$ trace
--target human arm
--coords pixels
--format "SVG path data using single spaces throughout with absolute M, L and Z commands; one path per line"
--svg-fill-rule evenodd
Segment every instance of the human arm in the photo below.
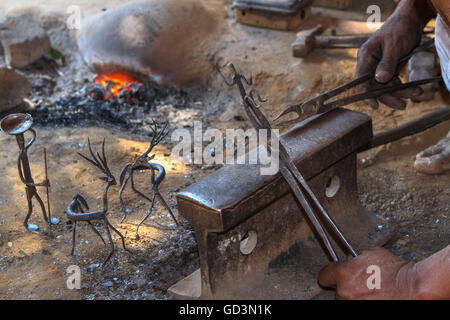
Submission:
M 396 10 L 376 33 L 370 37 L 368 41 L 359 49 L 356 73 L 357 77 L 370 73 L 375 73 L 374 80 L 365 84 L 360 86 L 360 91 L 365 92 L 372 86 L 389 83 L 391 80 L 395 83 L 399 82 L 398 78 L 394 77 L 400 59 L 412 51 L 421 41 L 423 29 L 430 19 L 435 16 L 435 12 L 433 8 L 427 0 L 403 0 L 398 6 Z M 404 109 L 406 105 L 402 98 L 407 98 L 422 94 L 421 88 L 412 88 L 385 95 L 378 98 L 379 101 L 393 108 L 400 109 Z M 378 108 L 378 103 L 376 99 L 369 99 L 364 101 L 374 109 Z
M 416 263 L 408 262 L 397 257 L 385 249 L 379 248 L 363 251 L 359 256 L 348 261 L 333 263 L 322 269 L 319 275 L 319 283 L 325 287 L 336 287 L 336 294 L 338 298 L 355 300 L 372 299 L 450 299 L 450 245 L 426 259 Z M 368 281 L 372 274 L 368 272 L 370 266 L 379 266 L 381 280 L 379 289 L 375 288 L 369 289 Z

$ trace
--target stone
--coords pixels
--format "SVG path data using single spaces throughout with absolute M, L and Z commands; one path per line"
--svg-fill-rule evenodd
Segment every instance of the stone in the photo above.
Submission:
M 108 73 L 118 71 L 125 71 L 160 84 L 173 84 L 177 85 L 194 84 L 205 79 L 214 70 L 208 60 L 212 43 L 217 43 L 219 32 L 219 21 L 224 18 L 225 10 L 223 4 L 218 12 L 216 1 L 182 0 L 151 0 L 142 2 L 135 2 L 85 18 L 79 31 L 77 38 L 80 51 L 85 62 L 93 69 L 99 73 Z
M 142 288 L 146 286 L 147 284 L 147 283 L 146 279 L 140 278 L 138 278 L 135 283 L 136 283 L 136 284 L 138 288 Z
M 20 14 L 22 15 L 10 16 L 0 22 L 0 38 L 4 53 L 6 63 L 10 66 L 19 69 L 25 67 L 39 59 L 44 55 L 50 52 L 51 48 L 50 40 L 47 34 L 40 26 L 38 22 L 33 19 L 30 15 L 24 14 Z
M 14 70 L 5 68 L 0 68 L 0 112 L 6 111 L 16 106 L 22 102 L 24 98 L 28 96 L 32 88 L 31 83 L 25 77 L 18 73 Z

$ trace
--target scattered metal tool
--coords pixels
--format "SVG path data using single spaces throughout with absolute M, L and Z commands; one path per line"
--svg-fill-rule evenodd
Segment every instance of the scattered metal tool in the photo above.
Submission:
M 330 35 L 319 35 L 324 32 L 324 28 L 320 24 L 311 29 L 298 32 L 296 41 L 291 44 L 294 57 L 306 57 L 316 49 L 336 49 L 355 48 L 359 48 L 374 34 L 368 33 L 338 35 L 334 34 Z M 433 40 L 426 36 L 422 37 L 422 43 L 428 43 Z M 424 34 L 429 33 L 428 29 Z
M 321 94 L 300 104 L 288 106 L 273 120 L 277 120 L 286 115 L 292 113 L 297 113 L 298 117 L 292 120 L 286 120 L 277 124 L 281 126 L 288 126 L 295 123 L 300 122 L 314 115 L 328 112 L 336 108 L 348 105 L 352 103 L 378 97 L 389 93 L 426 84 L 442 81 L 442 77 L 436 77 L 420 80 L 408 82 L 403 84 L 382 86 L 366 92 L 348 96 L 328 103 L 325 103 L 330 99 L 346 92 L 349 90 L 373 79 L 375 74 L 369 73 L 354 79 L 347 83 L 323 94 Z M 432 41 L 427 41 L 399 61 L 399 66 L 408 61 L 409 58 L 414 54 L 427 48 L 433 44 Z
M 344 9 L 350 6 L 351 2 L 351 0 L 315 0 L 314 2 L 314 6 L 326 7 L 330 8 L 339 9 Z
M 281 30 L 295 30 L 299 28 L 304 20 L 310 16 L 312 0 L 279 0 L 275 1 L 271 0 L 235 0 L 232 6 L 236 14 L 237 20 L 242 23 L 255 26 Z
M 393 142 L 402 138 L 416 134 L 426 130 L 436 125 L 446 121 L 450 120 L 450 105 L 426 114 L 421 117 L 391 129 L 386 130 L 375 134 L 371 142 L 361 148 L 358 152 L 362 152 L 378 146 Z
M 122 222 L 127 218 L 127 211 L 122 196 L 123 192 L 129 180 L 131 179 L 131 186 L 134 192 L 145 199 L 150 202 L 150 207 L 146 215 L 138 225 L 136 231 L 136 237 L 139 237 L 138 232 L 140 227 L 151 214 L 154 206 L 156 196 L 158 196 L 160 200 L 169 213 L 178 227 L 178 223 L 171 209 L 159 191 L 159 186 L 165 178 L 166 173 L 164 168 L 162 165 L 150 162 L 155 156 L 155 154 L 149 156 L 154 147 L 156 146 L 167 136 L 168 132 L 167 127 L 168 123 L 165 122 L 161 131 L 158 131 L 156 120 L 153 120 L 151 128 L 153 135 L 148 149 L 143 153 L 132 163 L 127 163 L 122 170 L 120 177 L 120 181 L 121 187 L 119 193 L 119 198 L 124 215 L 121 221 Z M 140 191 L 135 188 L 133 176 L 134 172 L 140 170 L 151 170 L 152 199 Z M 155 177 L 155 171 L 157 172 Z
M 327 235 L 318 215 L 314 210 L 302 190 L 303 189 L 318 210 L 319 213 L 326 222 L 341 243 L 350 254 L 357 257 L 357 253 L 353 248 L 330 216 L 328 214 L 318 200 L 293 162 L 287 151 L 281 142 L 279 143 L 280 165 L 280 171 L 283 176 L 289 185 L 292 191 L 302 206 L 313 225 L 315 230 L 320 237 L 330 256 L 334 261 L 338 261 L 339 259 L 330 240 Z M 228 86 L 237 86 L 243 100 L 245 110 L 248 117 L 255 129 L 265 129 L 270 135 L 272 129 L 270 123 L 260 110 L 258 105 L 255 101 L 254 96 L 255 94 L 260 102 L 265 102 L 254 88 L 247 94 L 245 89 L 244 82 L 251 87 L 252 83 L 252 77 L 248 80 L 242 75 L 237 72 L 233 64 L 228 64 L 232 72 L 232 79 L 228 81 L 221 71 L 218 65 L 215 67 Z M 267 140 L 271 141 L 271 135 Z
M 103 140 L 102 147 L 102 156 L 97 152 L 96 156 L 93 151 L 88 137 L 88 145 L 91 158 L 80 153 L 78 153 L 80 156 L 100 170 L 106 176 L 98 178 L 100 179 L 106 182 L 106 183 L 103 193 L 103 209 L 97 211 L 87 212 L 83 210 L 90 210 L 86 200 L 81 195 L 76 194 L 66 209 L 66 213 L 69 219 L 73 222 L 72 250 L 70 254 L 75 255 L 75 248 L 76 230 L 77 222 L 84 221 L 88 223 L 96 234 L 100 237 L 105 245 L 107 244 L 100 233 L 92 223 L 92 221 L 99 220 L 103 221 L 107 232 L 111 247 L 111 249 L 107 257 L 103 260 L 102 267 L 106 264 L 114 252 L 115 249 L 113 241 L 109 228 L 116 232 L 121 238 L 123 247 L 126 251 L 130 251 L 126 247 L 124 237 L 108 220 L 106 215 L 108 211 L 108 202 L 107 195 L 110 187 L 117 184 L 115 179 L 108 166 L 105 154 L 105 140 Z
M 301 31 L 297 34 L 297 40 L 291 45 L 294 57 L 306 57 L 317 48 L 321 49 L 326 48 L 358 48 L 369 39 L 371 35 L 362 34 L 348 35 L 317 36 L 324 31 L 322 25 L 318 25 L 312 29 Z
M 47 215 L 44 203 L 38 193 L 36 187 L 47 187 L 47 193 L 50 186 L 50 181 L 46 178 L 42 183 L 35 183 L 32 176 L 28 157 L 27 153 L 29 149 L 35 141 L 36 137 L 36 133 L 34 129 L 32 129 L 33 119 L 30 114 L 17 113 L 15 114 L 11 114 L 2 119 L 0 126 L 4 132 L 10 135 L 15 136 L 20 150 L 17 165 L 20 179 L 25 184 L 25 188 L 28 205 L 28 212 L 24 222 L 25 228 L 30 231 L 35 231 L 39 229 L 38 225 L 29 224 L 28 221 L 32 213 L 32 199 L 35 197 L 41 208 L 43 215 L 45 221 L 50 224 L 59 224 L 59 218 L 48 218 Z M 32 138 L 25 144 L 25 140 L 24 133 L 28 131 L 32 134 Z

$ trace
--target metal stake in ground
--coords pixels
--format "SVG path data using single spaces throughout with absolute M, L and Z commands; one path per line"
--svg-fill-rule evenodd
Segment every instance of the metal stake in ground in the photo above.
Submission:
M 308 201 L 300 186 L 305 190 L 309 197 L 318 209 L 320 214 L 339 240 L 344 246 L 348 252 L 357 257 L 357 253 L 353 248 L 335 223 L 322 206 L 315 195 L 307 184 L 305 180 L 294 164 L 291 158 L 281 142 L 279 142 L 280 150 L 280 171 L 283 176 L 289 185 L 292 191 L 302 206 L 324 244 L 330 256 L 334 261 L 338 261 L 339 259 L 317 215 Z M 272 129 L 270 123 L 260 110 L 253 96 L 256 94 L 259 101 L 264 102 L 268 100 L 262 99 L 256 90 L 252 89 L 249 94 L 246 93 L 243 80 L 250 86 L 252 85 L 252 80 L 247 80 L 243 75 L 238 74 L 234 66 L 230 62 L 229 66 L 232 71 L 232 80 L 228 82 L 216 64 L 216 68 L 228 86 L 236 85 L 240 92 L 244 103 L 244 107 L 250 121 L 256 129 L 266 129 L 270 135 Z M 267 141 L 271 141 L 271 137 L 269 136 Z M 272 149 L 269 145 L 268 149 Z
M 42 211 L 44 219 L 47 223 L 54 224 L 59 223 L 59 219 L 55 218 L 48 219 L 44 203 L 38 193 L 36 187 L 40 187 L 43 186 L 49 188 L 51 184 L 47 178 L 42 183 L 35 183 L 32 176 L 27 153 L 29 149 L 36 139 L 36 132 L 31 128 L 33 124 L 33 119 L 30 114 L 17 113 L 6 116 L 0 123 L 1 130 L 10 135 L 15 136 L 20 150 L 17 165 L 20 179 L 25 184 L 25 188 L 28 205 L 28 212 L 23 224 L 28 231 L 37 231 L 39 226 L 27 223 L 32 213 L 32 200 L 34 196 L 38 202 Z M 25 144 L 25 140 L 24 133 L 28 131 L 34 136 Z
M 50 221 L 51 221 L 51 210 L 49 193 L 49 185 L 47 185 L 46 188 L 47 203 L 48 211 L 48 216 Z M 45 180 L 48 181 L 49 181 L 48 176 L 48 170 L 47 155 L 46 148 L 44 148 L 44 155 L 45 173 Z M 49 232 L 51 236 L 52 233 L 52 225 L 50 222 L 49 227 Z

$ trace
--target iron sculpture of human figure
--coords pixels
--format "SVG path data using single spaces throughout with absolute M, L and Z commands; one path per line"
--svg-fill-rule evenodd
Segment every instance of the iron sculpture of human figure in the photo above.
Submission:
M 50 187 L 50 183 L 48 179 L 36 184 L 32 176 L 27 152 L 35 141 L 36 137 L 36 132 L 31 127 L 33 122 L 32 117 L 28 114 L 13 114 L 3 118 L 1 125 L 2 130 L 6 133 L 15 136 L 20 150 L 17 162 L 19 177 L 25 185 L 25 190 L 28 206 L 28 211 L 24 223 L 25 228 L 30 231 L 35 231 L 40 228 L 36 225 L 28 223 L 32 213 L 33 207 L 32 201 L 34 197 L 40 205 L 44 219 L 47 223 L 58 224 L 60 219 L 56 218 L 48 218 L 44 203 L 37 191 L 37 187 Z M 25 145 L 25 140 L 24 133 L 28 131 L 32 134 L 31 138 Z

